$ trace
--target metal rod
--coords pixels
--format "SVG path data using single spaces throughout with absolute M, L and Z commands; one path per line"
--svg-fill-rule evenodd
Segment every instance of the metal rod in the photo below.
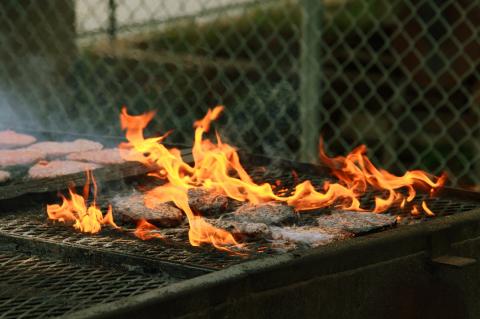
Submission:
M 321 83 L 322 79 L 321 74 L 320 48 L 322 32 L 321 33 L 322 1 L 318 0 L 302 0 L 303 17 L 302 26 L 301 56 L 300 67 L 300 124 L 302 129 L 301 138 L 300 157 L 301 161 L 314 162 L 319 158 L 317 153 L 319 122 L 318 111 L 321 106 Z
M 113 42 L 116 38 L 117 29 L 116 12 L 117 5 L 115 0 L 109 0 L 108 3 L 108 24 L 107 31 L 110 41 Z

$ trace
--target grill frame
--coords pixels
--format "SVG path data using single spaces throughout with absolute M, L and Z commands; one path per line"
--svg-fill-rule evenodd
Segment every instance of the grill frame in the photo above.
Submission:
M 462 309 L 456 318 L 477 318 L 480 314 L 480 308 L 476 304 L 479 282 L 477 274 L 480 269 L 479 263 L 469 267 L 453 270 L 447 267 L 433 263 L 431 259 L 448 254 L 458 254 L 480 259 L 480 208 L 466 213 L 442 217 L 432 221 L 388 230 L 301 252 L 294 252 L 251 261 L 192 279 L 130 298 L 127 305 L 116 302 L 97 306 L 75 313 L 70 317 L 75 319 L 112 318 L 147 318 L 159 308 L 165 317 L 200 318 L 220 317 L 243 318 L 250 316 L 265 318 L 319 317 L 324 318 L 383 318 L 388 313 L 391 318 L 405 318 L 404 313 L 397 312 L 390 298 L 390 291 L 397 291 L 405 280 L 420 281 L 419 292 L 425 293 L 425 282 L 433 287 L 452 287 L 465 298 L 464 303 L 455 299 L 451 305 L 433 307 L 425 303 L 425 295 L 412 309 L 423 314 L 411 318 L 449 318 L 451 311 Z M 402 283 L 389 286 L 396 276 Z M 365 293 L 377 297 L 369 300 L 362 297 Z M 382 285 L 380 280 L 386 280 L 388 285 Z M 420 311 L 426 307 L 430 312 Z M 348 300 L 351 305 L 344 305 Z M 351 285 L 352 281 L 359 286 Z

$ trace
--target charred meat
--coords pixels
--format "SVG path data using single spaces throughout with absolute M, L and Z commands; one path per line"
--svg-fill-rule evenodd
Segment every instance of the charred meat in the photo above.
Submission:
M 121 196 L 117 196 L 114 198 L 112 203 L 115 220 L 124 221 L 122 222 L 136 224 L 139 220 L 144 219 L 158 227 L 174 227 L 179 225 L 183 222 L 184 215 L 182 211 L 170 203 L 162 203 L 156 204 L 154 208 L 150 208 L 145 206 L 143 194 L 138 193 Z
M 238 240 L 242 240 L 270 238 L 271 234 L 270 228 L 265 224 L 261 223 L 257 223 L 241 222 L 231 220 L 221 219 L 206 219 L 206 222 L 218 228 L 225 230 L 229 232 Z
M 318 226 L 326 228 L 339 229 L 356 234 L 365 233 L 393 226 L 396 224 L 396 217 L 390 215 L 367 212 L 337 211 L 329 215 L 324 215 L 318 218 L 317 221 Z
M 193 188 L 188 190 L 188 194 L 189 206 L 196 212 L 204 216 L 217 216 L 225 213 L 232 210 L 241 205 L 241 203 L 232 199 L 225 195 L 220 193 L 201 188 Z
M 266 203 L 256 204 L 247 203 L 243 205 L 234 211 L 231 218 L 237 221 L 243 222 L 260 223 L 271 225 L 277 225 L 292 221 L 296 219 L 297 215 L 294 209 L 291 207 L 281 203 L 271 202 Z
M 327 244 L 339 240 L 345 239 L 353 236 L 353 234 L 339 229 L 326 228 L 317 226 L 304 226 L 300 227 L 271 227 L 272 237 L 275 241 L 283 241 L 297 244 L 298 245 L 306 245 L 311 247 L 315 247 Z

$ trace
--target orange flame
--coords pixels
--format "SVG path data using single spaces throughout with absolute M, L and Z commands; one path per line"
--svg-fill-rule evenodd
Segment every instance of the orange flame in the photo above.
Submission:
M 195 216 L 188 204 L 187 190 L 202 180 L 202 172 L 207 172 L 202 168 L 198 168 L 192 167 L 183 161 L 179 150 L 174 148 L 168 149 L 160 143 L 163 138 L 151 138 L 145 139 L 143 136 L 143 130 L 151 119 L 150 113 L 138 116 L 131 116 L 126 113 L 125 107 L 121 114 L 121 120 L 122 126 L 127 132 L 126 136 L 128 141 L 135 151 L 146 154 L 144 161 L 145 164 L 154 164 L 159 167 L 158 173 L 150 175 L 160 178 L 167 179 L 167 183 L 161 186 L 155 188 L 146 193 L 145 198 L 146 205 L 151 207 L 156 202 L 165 202 L 172 201 L 181 209 L 185 212 L 190 225 L 189 236 L 190 243 L 194 246 L 198 246 L 203 243 L 209 243 L 220 249 L 226 249 L 225 246 L 233 246 L 242 247 L 235 240 L 231 234 L 226 231 L 216 228 L 206 222 L 199 216 Z M 206 128 L 208 129 L 212 120 L 218 117 L 222 107 L 218 107 L 210 111 L 204 119 L 196 122 L 197 131 L 201 134 L 195 133 L 201 137 Z M 203 155 L 204 151 L 203 146 L 196 149 L 197 158 Z M 216 148 L 212 143 L 206 142 L 206 148 Z
M 73 222 L 73 227 L 81 232 L 90 233 L 98 233 L 101 229 L 103 225 L 109 225 L 115 228 L 119 228 L 113 220 L 112 208 L 110 205 L 105 216 L 96 205 L 96 184 L 93 175 L 89 170 L 86 173 L 87 177 L 83 196 L 77 195 L 73 187 L 69 188 L 70 199 L 68 199 L 62 195 L 62 204 L 47 205 L 47 214 L 49 219 L 56 220 L 65 223 L 69 223 Z M 94 199 L 92 205 L 87 207 L 86 202 L 88 199 L 90 180 L 92 181 L 94 190 Z
M 422 208 L 427 215 L 430 216 L 435 216 L 435 215 L 430 209 L 427 205 L 425 201 L 422 201 Z
M 446 174 L 443 174 L 439 177 L 435 177 L 420 170 L 407 171 L 403 176 L 397 176 L 392 174 L 385 170 L 376 168 L 366 155 L 367 149 L 365 145 L 361 145 L 346 156 L 340 156 L 332 158 L 328 157 L 324 150 L 323 139 L 320 142 L 320 157 L 323 163 L 329 167 L 334 175 L 339 179 L 340 183 L 357 194 L 362 194 L 366 191 L 368 187 L 387 192 L 387 198 L 375 196 L 375 205 L 374 212 L 384 212 L 389 209 L 392 205 L 399 203 L 401 208 L 405 207 L 405 202 L 410 202 L 416 197 L 416 188 L 429 188 L 432 193 L 436 190 L 444 186 L 446 179 Z M 398 191 L 401 189 L 406 189 L 408 194 L 407 196 Z M 428 208 L 424 211 L 428 214 L 432 213 Z
M 145 199 L 147 206 L 152 205 L 156 202 L 165 202 L 172 201 L 185 212 L 190 225 L 189 236 L 190 243 L 195 246 L 205 243 L 209 243 L 222 250 L 227 246 L 240 246 L 231 234 L 224 230 L 219 229 L 209 224 L 199 216 L 194 215 L 188 204 L 187 190 L 199 186 L 219 192 L 239 201 L 248 201 L 254 203 L 264 202 L 273 200 L 286 202 L 300 210 L 309 210 L 329 206 L 335 203 L 344 208 L 361 210 L 357 195 L 342 185 L 326 183 L 324 193 L 316 191 L 309 181 L 298 184 L 292 196 L 280 196 L 274 193 L 272 185 L 267 183 L 261 184 L 255 184 L 241 164 L 238 154 L 232 146 L 222 142 L 218 134 L 216 134 L 216 143 L 204 138 L 204 134 L 209 130 L 212 121 L 217 119 L 223 109 L 222 105 L 208 111 L 204 118 L 194 123 L 196 128 L 192 153 L 194 161 L 193 167 L 184 162 L 180 155 L 180 151 L 176 149 L 167 149 L 158 138 L 144 138 L 143 131 L 147 122 L 151 120 L 151 113 L 138 116 L 128 115 L 125 108 L 122 109 L 121 116 L 122 127 L 127 131 L 126 136 L 130 146 L 137 152 L 146 154 L 143 162 L 150 165 L 154 164 L 160 169 L 151 175 L 167 180 L 165 184 L 147 192 Z
M 149 240 L 155 238 L 163 239 L 164 238 L 161 234 L 152 232 L 159 229 L 158 228 L 144 219 L 140 219 L 137 224 L 136 230 L 134 231 L 134 235 L 142 240 Z
M 323 191 L 318 191 L 312 183 L 308 180 L 296 185 L 292 194 L 286 195 L 281 192 L 274 193 L 275 186 L 267 183 L 255 184 L 240 162 L 239 156 L 235 148 L 223 142 L 217 132 L 216 143 L 203 136 L 209 131 L 212 121 L 218 118 L 223 110 L 223 106 L 218 106 L 213 109 L 209 109 L 204 118 L 194 123 L 195 131 L 192 153 L 194 164 L 190 165 L 183 161 L 179 150 L 174 148 L 168 149 L 161 143 L 165 137 L 145 138 L 142 132 L 154 116 L 152 112 L 137 116 L 129 115 L 124 107 L 121 113 L 121 123 L 132 151 L 145 155 L 142 162 L 148 165 L 153 165 L 158 169 L 151 175 L 165 180 L 165 184 L 147 192 L 145 196 L 146 206 L 153 206 L 157 203 L 171 201 L 185 212 L 190 225 L 189 236 L 190 243 L 195 246 L 208 243 L 220 249 L 225 249 L 229 246 L 241 247 L 230 233 L 212 226 L 199 216 L 195 215 L 189 207 L 187 192 L 191 187 L 200 187 L 225 194 L 235 200 L 256 203 L 271 201 L 284 202 L 300 211 L 316 209 L 334 205 L 347 210 L 364 211 L 358 198 L 371 187 L 389 192 L 387 198 L 379 197 L 375 199 L 375 212 L 383 212 L 396 203 L 411 202 L 416 195 L 415 186 L 425 186 L 435 189 L 441 187 L 445 181 L 445 175 L 435 180 L 422 171 L 409 171 L 404 176 L 398 177 L 384 170 L 377 169 L 366 156 L 366 148 L 362 145 L 345 157 L 330 158 L 326 156 L 321 142 L 320 158 L 332 169 L 335 176 L 339 179 L 339 183 L 324 182 Z M 401 188 L 407 188 L 408 197 L 397 191 Z M 295 179 L 297 173 L 292 173 Z

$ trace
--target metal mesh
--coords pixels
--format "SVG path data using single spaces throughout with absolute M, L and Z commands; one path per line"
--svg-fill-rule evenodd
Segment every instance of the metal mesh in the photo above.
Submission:
M 245 251 L 240 255 L 228 253 L 209 246 L 193 247 L 188 243 L 188 225 L 162 230 L 163 239 L 142 241 L 134 237 L 132 225 L 122 225 L 122 231 L 105 229 L 93 235 L 76 232 L 71 226 L 48 221 L 44 211 L 44 204 L 31 204 L 28 210 L 20 208 L 0 215 L 0 238 L 7 242 L 17 243 L 30 242 L 24 247 L 29 251 L 34 248 L 43 252 L 43 245 L 59 245 L 58 249 L 53 250 L 54 254 L 83 255 L 72 251 L 88 251 L 90 255 L 99 252 L 106 263 L 113 255 L 137 259 L 134 266 L 142 269 L 143 265 L 137 264 L 139 260 L 144 260 L 149 269 L 155 264 L 162 268 L 169 266 L 170 271 L 180 272 L 188 277 L 215 270 L 223 269 L 246 261 L 282 253 L 295 247 L 286 248 L 271 240 L 259 240 L 245 243 Z M 283 181 L 278 189 L 285 189 L 288 194 L 298 183 L 308 179 L 320 190 L 327 177 L 314 166 L 283 161 L 282 163 L 271 163 L 269 167 L 248 165 L 248 172 L 257 183 L 268 182 L 274 185 L 277 180 Z M 396 207 L 389 209 L 388 213 L 401 217 L 401 226 L 431 220 L 423 214 L 414 217 L 410 212 L 414 204 L 419 208 L 423 200 L 438 217 L 470 211 L 480 207 L 480 201 L 472 199 L 464 199 L 453 196 L 432 197 L 424 193 L 419 194 L 403 209 Z M 330 208 L 301 213 L 294 224 L 301 225 L 314 225 L 319 215 L 330 212 Z M 380 195 L 380 192 L 370 191 L 360 198 L 363 208 L 374 208 L 374 196 Z M 107 194 L 102 194 L 101 198 L 107 202 L 111 202 Z M 111 196 L 119 195 L 118 191 L 113 191 Z M 259 159 L 250 159 L 253 163 Z
M 141 293 L 155 288 L 164 286 L 171 281 L 165 278 L 152 276 L 141 276 L 130 273 L 124 273 L 98 267 L 88 267 L 75 265 L 17 253 L 0 252 L 0 277 L 2 289 L 0 293 L 0 312 L 2 318 L 49 318 L 67 314 L 100 303 L 105 303 Z
M 322 132 L 330 152 L 344 153 L 361 143 L 368 144 L 375 163 L 399 172 L 409 168 L 423 168 L 435 173 L 447 169 L 454 185 L 479 183 L 479 72 L 480 42 L 478 22 L 480 7 L 476 0 L 366 0 L 239 1 L 175 0 L 148 1 L 104 0 L 75 1 L 51 0 L 42 2 L 6 0 L 0 4 L 0 28 L 1 46 L 0 87 L 1 122 L 7 126 L 30 127 L 119 135 L 118 110 L 123 103 L 134 113 L 157 108 L 158 114 L 152 132 L 175 129 L 171 142 L 191 143 L 192 135 L 191 123 L 208 108 L 220 103 L 227 106 L 226 114 L 217 126 L 229 142 L 250 151 L 314 161 L 318 137 Z
M 44 215 L 40 215 L 36 214 L 27 214 L 23 216 L 13 215 L 2 218 L 2 226 L 0 226 L 0 235 L 17 236 L 21 238 L 51 241 L 67 246 L 71 245 L 92 250 L 98 249 L 114 253 L 122 253 L 149 259 L 155 261 L 177 263 L 181 265 L 201 267 L 206 270 L 221 269 L 246 260 L 247 257 L 226 254 L 212 248 L 199 249 L 189 245 L 186 236 L 168 236 L 169 244 L 165 244 L 160 240 L 140 241 L 131 234 L 122 234 L 107 230 L 93 236 L 74 232 L 71 228 L 60 224 L 54 225 L 46 221 Z M 257 255 L 252 254 L 251 259 Z

